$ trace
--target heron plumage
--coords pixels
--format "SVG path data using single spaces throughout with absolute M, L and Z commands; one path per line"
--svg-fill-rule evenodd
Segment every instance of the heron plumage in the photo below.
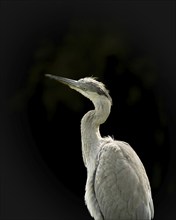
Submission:
M 139 219 L 139 220 L 144 219 L 148 220 L 153 218 L 153 205 L 150 188 L 149 182 L 144 168 L 139 158 L 132 148 L 127 143 L 120 141 L 116 141 L 112 140 L 105 144 L 100 149 L 97 168 L 95 171 L 95 177 L 94 184 L 96 197 L 102 213 L 105 220 L 122 220 L 128 219 L 132 220 Z
M 94 78 L 88 77 L 81 79 L 77 81 L 58 76 L 46 75 L 57 80 L 69 86 L 88 98 L 93 102 L 95 109 L 88 112 L 84 115 L 81 121 L 81 135 L 83 160 L 87 170 L 87 177 L 85 198 L 86 204 L 91 215 L 96 220 L 151 220 L 154 215 L 154 209 L 150 185 L 145 169 L 140 159 L 130 145 L 124 142 L 115 140 L 110 137 L 101 137 L 99 129 L 99 126 L 106 121 L 110 113 L 112 102 L 109 92 L 106 88 L 103 83 L 99 82 Z

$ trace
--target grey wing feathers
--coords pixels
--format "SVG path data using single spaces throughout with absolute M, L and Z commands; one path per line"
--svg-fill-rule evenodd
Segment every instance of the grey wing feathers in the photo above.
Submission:
M 153 218 L 153 202 L 151 196 L 150 185 L 144 168 L 140 160 L 136 154 L 131 147 L 127 144 L 123 142 L 117 141 L 113 141 L 113 143 L 109 143 L 103 146 L 100 151 L 99 156 L 98 163 L 95 175 L 94 184 L 95 192 L 98 203 L 105 220 L 125 220 L 140 219 L 148 220 Z

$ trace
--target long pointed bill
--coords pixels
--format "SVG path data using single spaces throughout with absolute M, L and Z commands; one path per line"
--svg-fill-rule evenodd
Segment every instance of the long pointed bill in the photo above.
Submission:
M 78 81 L 70 79 L 63 77 L 58 76 L 49 74 L 44 75 L 48 77 L 56 80 L 59 81 L 59 82 L 69 86 L 70 87 L 74 89 L 79 88 L 79 84 Z

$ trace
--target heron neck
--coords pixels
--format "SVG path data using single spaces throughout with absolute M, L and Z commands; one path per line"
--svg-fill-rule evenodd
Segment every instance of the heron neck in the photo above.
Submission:
M 100 101 L 94 103 L 95 109 L 90 111 L 85 114 L 81 121 L 81 128 L 82 146 L 82 150 L 83 158 L 86 168 L 88 163 L 92 163 L 91 164 L 95 162 L 95 158 L 99 150 L 100 145 L 102 138 L 99 129 L 100 124 L 103 124 L 106 120 L 108 117 L 110 112 L 111 104 L 106 102 Z

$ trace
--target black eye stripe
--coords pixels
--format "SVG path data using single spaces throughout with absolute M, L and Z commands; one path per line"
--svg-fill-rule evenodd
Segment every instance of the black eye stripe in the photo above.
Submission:
M 99 95 L 106 95 L 104 91 L 100 88 L 97 88 L 97 91 Z
M 109 94 L 108 94 L 102 89 L 93 83 L 91 82 L 89 83 L 92 88 L 93 93 L 94 92 L 96 92 L 100 95 L 103 95 L 107 97 L 108 98 L 109 98 Z M 86 88 L 85 89 L 86 91 Z
M 99 82 L 92 78 L 83 78 L 85 79 L 81 79 L 77 82 L 80 82 L 80 89 L 84 90 L 82 91 L 87 91 L 96 93 L 103 96 L 107 97 L 110 101 L 112 104 L 112 100 L 107 89 L 105 88 L 103 83 Z

